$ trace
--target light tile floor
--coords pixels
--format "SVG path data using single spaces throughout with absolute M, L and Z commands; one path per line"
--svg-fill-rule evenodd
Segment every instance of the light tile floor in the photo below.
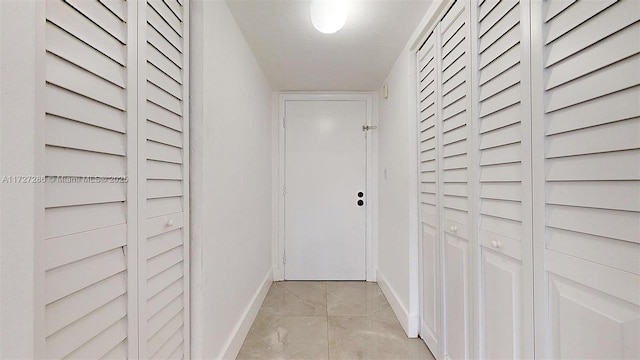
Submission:
M 376 283 L 356 282 L 292 281 L 273 283 L 263 303 L 259 313 L 238 355 L 237 360 L 264 359 L 375 359 L 396 360 L 425 359 L 434 360 L 423 340 L 407 338 L 385 297 Z

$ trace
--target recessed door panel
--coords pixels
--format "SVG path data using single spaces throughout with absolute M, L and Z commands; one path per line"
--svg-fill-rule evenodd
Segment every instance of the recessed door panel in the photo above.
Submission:
M 423 282 L 422 293 L 423 302 L 422 317 L 421 336 L 428 345 L 430 349 L 439 349 L 441 336 L 439 326 L 440 326 L 441 314 L 440 315 L 441 275 L 440 246 L 436 228 L 422 222 L 422 277 Z
M 468 241 L 460 237 L 445 232 L 445 297 L 446 321 L 445 325 L 446 331 L 446 351 L 449 359 L 467 359 L 469 356 L 469 343 L 468 334 L 470 323 L 469 301 L 470 301 L 468 269 L 469 258 L 468 253 Z
M 522 307 L 521 295 L 522 291 L 522 274 L 521 270 L 522 264 L 510 257 L 490 249 L 482 248 L 481 263 L 481 307 L 483 343 L 482 348 L 483 358 L 490 359 L 515 359 L 523 357 L 520 345 L 522 334 L 522 321 L 521 317 Z

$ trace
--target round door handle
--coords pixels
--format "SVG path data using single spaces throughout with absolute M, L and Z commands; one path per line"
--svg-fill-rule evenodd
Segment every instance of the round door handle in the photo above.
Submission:
M 168 219 L 166 222 L 166 226 L 168 226 L 169 227 L 174 225 L 174 223 L 173 219 Z
M 495 240 L 493 240 L 492 239 L 491 244 L 494 248 L 500 248 L 500 244 L 501 245 L 499 241 Z
M 357 204 L 359 205 L 357 206 L 361 206 L 360 207 L 364 205 L 364 201 L 362 200 L 358 200 Z
M 450 230 L 455 233 L 457 233 L 457 226 L 452 225 L 451 227 L 450 225 Z

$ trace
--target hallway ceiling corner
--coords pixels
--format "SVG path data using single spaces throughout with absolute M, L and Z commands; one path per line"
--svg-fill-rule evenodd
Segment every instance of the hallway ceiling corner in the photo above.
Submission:
M 349 16 L 344 28 L 334 34 L 324 34 L 317 31 L 312 25 L 309 11 L 311 0 L 227 0 L 228 5 L 239 27 L 274 89 L 282 91 L 368 91 L 377 90 L 431 4 L 433 0 L 349 0 Z

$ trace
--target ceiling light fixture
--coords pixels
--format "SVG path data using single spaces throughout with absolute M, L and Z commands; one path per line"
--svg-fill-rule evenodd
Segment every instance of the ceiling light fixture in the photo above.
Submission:
M 310 7 L 311 20 L 315 28 L 322 33 L 329 34 L 335 33 L 343 27 L 348 17 L 348 7 L 347 0 L 313 0 Z

